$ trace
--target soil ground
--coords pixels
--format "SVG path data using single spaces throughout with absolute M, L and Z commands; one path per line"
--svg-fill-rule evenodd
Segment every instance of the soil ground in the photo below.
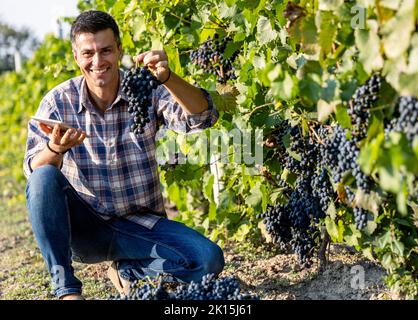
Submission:
M 227 243 L 224 248 L 226 265 L 224 270 L 220 276 L 236 275 L 240 281 L 242 290 L 251 292 L 258 295 L 262 300 L 324 299 L 351 300 L 388 299 L 392 297 L 383 280 L 385 272 L 381 267 L 364 259 L 360 254 L 342 246 L 332 245 L 329 251 L 329 263 L 323 272 L 319 273 L 317 261 L 310 269 L 304 270 L 300 269 L 294 254 L 280 252 L 273 244 L 266 244 L 256 247 L 247 243 Z M 24 201 L 7 201 L 3 198 L 0 202 L 0 299 L 6 300 L 13 299 L 55 299 L 50 284 L 50 280 L 43 259 L 37 246 L 27 218 L 27 212 Z M 88 299 L 104 299 L 117 293 L 110 281 L 106 276 L 107 263 L 90 265 L 74 263 L 76 275 L 83 283 L 84 296 Z

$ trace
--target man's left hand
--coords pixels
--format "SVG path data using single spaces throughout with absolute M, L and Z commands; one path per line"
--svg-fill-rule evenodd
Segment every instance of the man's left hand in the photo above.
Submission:
M 141 63 L 149 67 L 151 71 L 152 71 L 159 81 L 163 82 L 168 79 L 169 75 L 168 57 L 164 50 L 151 50 L 138 55 L 133 58 L 134 62 Z

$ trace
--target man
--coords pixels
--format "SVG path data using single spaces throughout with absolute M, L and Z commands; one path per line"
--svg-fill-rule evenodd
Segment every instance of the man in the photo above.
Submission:
M 90 11 L 80 14 L 72 25 L 71 36 L 74 57 L 83 75 L 69 80 L 50 91 L 41 102 L 36 115 L 62 121 L 78 129 L 63 132 L 59 125 L 52 128 L 30 120 L 24 166 L 24 171 L 28 179 L 26 194 L 30 221 L 39 246 L 52 278 L 56 295 L 61 299 L 82 299 L 82 284 L 74 275 L 72 260 L 87 263 L 114 261 L 109 270 L 109 276 L 120 293 L 128 293 L 130 281 L 147 276 L 153 277 L 160 273 L 170 274 L 173 280 L 184 282 L 197 281 L 207 273 L 219 274 L 225 265 L 222 250 L 215 244 L 197 232 L 180 223 L 166 219 L 155 156 L 155 138 L 158 122 L 164 122 L 168 128 L 185 131 L 205 129 L 215 123 L 218 115 L 207 92 L 189 84 L 169 70 L 167 56 L 164 51 L 149 51 L 136 56 L 134 60 L 147 66 L 162 83 L 153 93 L 149 114 L 150 120 L 142 135 L 137 136 L 130 132 L 130 118 L 127 97 L 121 90 L 120 84 L 124 74 L 118 69 L 122 51 L 118 26 L 112 17 L 106 13 L 98 11 Z

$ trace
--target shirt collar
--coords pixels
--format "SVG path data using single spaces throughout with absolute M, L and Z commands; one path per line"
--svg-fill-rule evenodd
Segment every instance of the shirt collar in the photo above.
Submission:
M 83 107 L 90 110 L 93 113 L 95 113 L 95 108 L 90 99 L 88 93 L 87 89 L 88 90 L 86 81 L 84 77 L 83 76 L 80 86 L 80 101 L 77 113 L 81 113 L 83 111 Z M 120 77 L 118 93 L 116 98 L 111 107 L 111 108 L 121 101 L 122 100 L 128 102 L 128 96 L 122 91 L 121 86 L 121 82 L 124 78 L 125 74 L 123 70 L 120 70 L 119 73 L 120 73 Z

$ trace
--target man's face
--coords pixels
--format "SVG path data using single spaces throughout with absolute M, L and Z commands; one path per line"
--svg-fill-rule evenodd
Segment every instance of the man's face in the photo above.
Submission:
M 87 82 L 87 84 L 90 89 L 111 87 L 117 83 L 119 79 L 119 59 L 121 56 L 121 48 L 117 44 L 113 31 L 109 28 L 95 33 L 81 33 L 76 36 L 73 48 L 74 57 L 79 67 Z

